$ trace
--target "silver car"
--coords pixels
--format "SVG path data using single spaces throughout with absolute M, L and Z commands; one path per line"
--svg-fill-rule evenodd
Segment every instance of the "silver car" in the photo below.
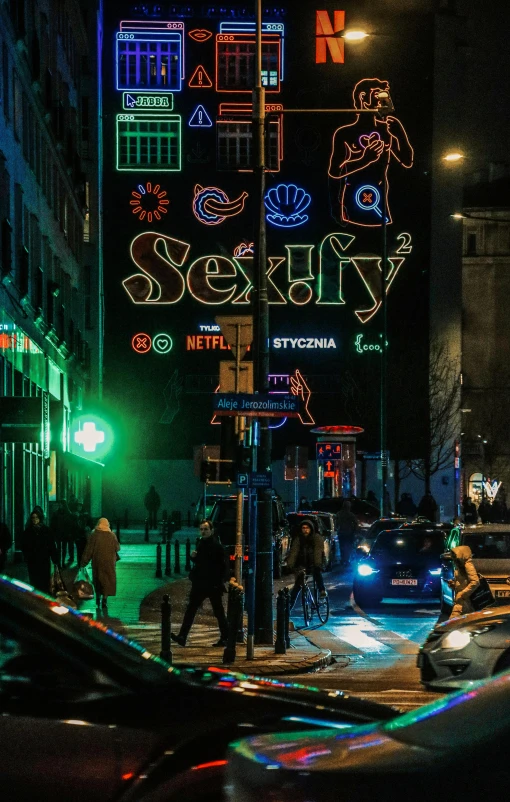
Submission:
M 436 626 L 429 635 L 418 656 L 418 664 L 421 674 L 421 681 L 428 689 L 449 691 L 453 689 L 468 688 L 477 680 L 490 677 L 510 667 L 510 606 L 501 606 L 488 608 L 478 612 L 454 618 Z

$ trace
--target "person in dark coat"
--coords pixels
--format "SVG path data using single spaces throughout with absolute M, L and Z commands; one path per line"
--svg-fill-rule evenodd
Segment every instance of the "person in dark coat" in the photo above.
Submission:
M 341 566 L 348 566 L 354 544 L 356 532 L 358 532 L 359 524 L 357 519 L 351 510 L 351 505 L 349 501 L 345 500 L 340 511 L 336 517 L 336 524 L 340 548 Z
M 6 562 L 7 554 L 12 545 L 12 536 L 8 527 L 4 522 L 0 522 L 0 574 L 4 571 Z
M 38 514 L 34 511 L 30 517 L 30 522 L 21 537 L 21 548 L 28 570 L 30 584 L 36 589 L 48 594 L 50 592 L 51 566 L 52 562 L 58 566 L 59 562 L 57 546 L 50 529 L 43 524 Z
M 197 611 L 205 600 L 209 599 L 214 614 L 218 622 L 220 633 L 220 639 L 214 646 L 227 646 L 228 626 L 221 595 L 225 592 L 224 583 L 229 578 L 229 571 L 225 551 L 218 539 L 214 535 L 214 530 L 212 524 L 209 520 L 203 520 L 199 526 L 201 535 L 196 551 L 191 552 L 191 559 L 194 564 L 189 576 L 192 584 L 188 603 L 178 635 L 171 634 L 172 640 L 182 646 L 186 646 L 186 641 Z
M 403 492 L 397 505 L 397 513 L 402 516 L 409 518 L 413 518 L 416 513 L 416 506 L 413 501 L 412 497 L 408 492 Z
M 91 560 L 92 564 L 93 582 L 96 594 L 96 605 L 106 609 L 108 597 L 116 595 L 116 568 L 117 556 L 120 546 L 116 535 L 111 531 L 109 521 L 105 518 L 100 518 L 88 540 L 80 562 L 80 567 L 85 567 Z
M 418 506 L 418 515 L 424 517 L 428 520 L 432 522 L 436 522 L 437 512 L 437 504 L 430 490 L 425 493 Z
M 61 565 L 65 564 L 67 552 L 71 563 L 74 561 L 74 545 L 77 532 L 76 519 L 71 513 L 65 499 L 61 499 L 58 503 L 58 508 L 51 518 L 50 527 L 55 541 L 59 550 L 59 561 Z
M 465 496 L 463 500 L 463 511 L 464 523 L 473 525 L 477 523 L 478 517 L 477 509 L 470 496 Z
M 322 570 L 324 555 L 324 539 L 315 531 L 313 523 L 310 519 L 304 519 L 300 524 L 298 533 L 293 538 L 287 562 L 288 568 L 295 572 L 295 582 L 290 594 L 290 607 L 292 608 L 296 600 L 302 585 L 301 575 L 303 571 L 313 575 L 318 590 L 321 596 L 327 596 L 323 580 Z
M 366 497 L 367 502 L 371 503 L 373 505 L 378 508 L 379 508 L 379 501 L 373 490 L 369 490 Z
M 149 529 L 157 529 L 157 515 L 161 502 L 159 494 L 156 491 L 154 485 L 152 485 L 145 497 L 144 502 L 146 508 L 148 512 L 149 524 Z

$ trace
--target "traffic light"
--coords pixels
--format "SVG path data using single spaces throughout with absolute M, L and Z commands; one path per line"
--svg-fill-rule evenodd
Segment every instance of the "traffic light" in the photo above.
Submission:
M 237 468 L 240 473 L 248 473 L 252 471 L 252 448 L 241 444 L 238 446 L 237 457 Z

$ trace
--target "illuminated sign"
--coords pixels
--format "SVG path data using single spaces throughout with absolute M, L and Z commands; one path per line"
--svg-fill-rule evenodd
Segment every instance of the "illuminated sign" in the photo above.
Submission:
M 230 347 L 222 335 L 186 335 L 186 350 L 189 351 L 212 350 L 230 350 Z
M 256 54 L 256 40 L 255 33 L 221 33 L 216 35 L 216 70 L 215 79 L 217 92 L 242 93 L 251 93 L 253 82 L 253 66 L 250 70 L 250 63 L 254 65 Z M 267 93 L 276 93 L 280 91 L 281 71 L 281 38 L 279 33 L 262 33 L 262 66 L 261 73 L 262 83 Z
M 287 228 L 296 227 L 302 225 L 308 221 L 308 216 L 304 212 L 310 204 L 311 198 L 309 194 L 303 189 L 293 184 L 281 184 L 270 189 L 266 194 L 264 198 L 264 203 L 268 212 L 265 217 L 269 222 L 278 227 Z
M 217 168 L 221 170 L 235 170 L 250 171 L 253 167 L 252 149 L 253 145 L 252 120 L 252 103 L 234 103 L 226 102 L 219 105 L 219 113 L 216 120 L 217 142 Z M 266 171 L 271 172 L 279 172 L 284 153 L 283 132 L 283 119 L 281 114 L 276 118 L 276 113 L 283 110 L 283 106 L 278 103 L 269 104 L 265 103 L 266 113 L 271 114 L 267 123 L 266 150 Z
M 166 355 L 172 350 L 173 344 L 172 339 L 168 333 L 158 333 L 151 338 L 147 333 L 139 333 L 134 335 L 131 341 L 131 344 L 134 351 L 139 354 L 147 354 L 152 350 L 158 354 Z
M 173 95 L 170 93 L 130 93 L 124 92 L 122 96 L 122 108 L 125 110 L 147 110 L 151 109 L 157 111 L 172 111 L 173 107 Z
M 334 63 L 344 63 L 344 40 L 336 35 L 345 29 L 345 11 L 341 10 L 335 10 L 332 23 L 328 11 L 322 10 L 316 10 L 316 48 L 315 63 L 325 63 L 327 60 L 327 55 L 328 51 Z
M 324 338 L 302 337 L 298 338 L 282 337 L 284 338 L 277 337 L 272 339 L 273 348 L 278 349 L 296 348 L 301 349 L 322 349 L 337 348 L 334 338 Z
M 193 211 L 196 218 L 201 222 L 207 225 L 217 225 L 223 222 L 229 217 L 233 217 L 243 211 L 245 203 L 248 193 L 242 192 L 240 196 L 231 202 L 224 191 L 216 187 L 203 187 L 198 184 L 194 187 Z
M 84 422 L 80 430 L 74 433 L 74 440 L 78 445 L 82 446 L 84 451 L 90 453 L 94 452 L 99 444 L 105 441 L 105 431 L 96 430 L 96 426 L 94 422 Z
M 117 170 L 130 171 L 181 171 L 181 119 L 180 115 L 171 114 L 161 117 L 157 115 L 137 115 L 128 113 L 116 115 L 116 140 L 117 144 L 116 161 Z
M 316 444 L 316 459 L 322 461 L 328 459 L 342 459 L 342 444 L 333 442 L 329 443 L 327 442 L 320 442 Z
M 121 282 L 134 304 L 176 304 L 183 297 L 186 287 L 193 298 L 204 305 L 221 305 L 225 304 L 248 305 L 253 284 L 253 256 L 241 256 L 206 255 L 198 258 L 188 267 L 185 277 L 180 269 L 188 257 L 190 245 L 167 235 L 155 232 L 146 232 L 137 236 L 131 243 L 131 259 L 144 272 L 132 275 Z M 371 304 L 368 308 L 353 310 L 362 323 L 368 322 L 380 309 L 382 301 L 381 258 L 377 256 L 348 256 L 344 253 L 356 239 L 340 232 L 326 236 L 319 245 L 317 270 L 313 269 L 312 256 L 315 245 L 286 245 L 287 256 L 269 256 L 266 272 L 269 304 L 285 305 L 289 303 L 302 306 L 311 302 L 317 289 L 316 305 L 346 305 L 342 287 L 342 274 L 348 264 L 353 264 L 367 291 Z M 405 256 L 392 256 L 387 259 L 389 265 L 386 287 L 386 295 L 405 260 Z M 208 207 L 204 202 L 202 210 L 209 215 Z
M 254 242 L 248 243 L 243 242 L 236 246 L 233 252 L 233 256 L 240 256 L 253 255 L 254 251 Z
M 131 191 L 132 199 L 129 204 L 133 207 L 131 212 L 137 216 L 141 222 L 147 217 L 147 222 L 151 223 L 153 219 L 160 220 L 162 214 L 166 214 L 169 201 L 166 197 L 167 192 L 161 189 L 160 184 L 152 184 L 152 182 L 146 182 L 146 184 L 139 184 L 136 190 Z
M 149 335 L 145 333 L 139 333 L 134 335 L 131 342 L 133 350 L 137 353 L 144 354 L 150 351 L 152 345 L 152 341 Z
M 28 354 L 26 353 L 37 354 L 42 353 L 40 348 L 26 335 L 13 324 L 9 331 L 6 326 L 11 324 L 6 324 L 0 328 L 0 350 Z
M 300 407 L 300 399 L 295 395 L 283 395 L 276 398 L 272 394 L 216 393 L 213 396 L 213 403 L 216 416 L 276 417 L 299 417 Z
M 262 33 L 277 33 L 280 37 L 281 44 L 280 59 L 280 77 L 283 82 L 284 76 L 284 59 L 285 27 L 283 23 L 271 22 L 262 22 Z M 254 34 L 256 31 L 256 23 L 249 21 L 236 22 L 230 21 L 220 22 L 220 33 L 250 33 Z
M 205 42 L 213 36 L 212 32 L 206 29 L 194 29 L 188 32 L 188 34 L 194 41 L 199 42 Z
M 70 447 L 73 452 L 82 456 L 89 455 L 96 459 L 100 459 L 104 456 L 111 450 L 113 443 L 113 432 L 111 427 L 106 420 L 94 414 L 84 414 L 72 420 L 71 427 Z
M 197 127 L 201 128 L 206 127 L 212 127 L 213 123 L 203 105 L 199 104 L 196 108 L 189 120 L 187 124 L 191 127 Z
M 365 334 L 361 333 L 356 335 L 355 342 L 356 352 L 360 354 L 371 352 L 381 352 L 382 350 L 381 343 L 369 343 L 364 341 Z
M 198 65 L 194 71 L 187 85 L 191 88 L 211 88 L 213 84 L 210 78 L 205 69 L 202 65 Z
M 173 346 L 173 342 L 171 337 L 165 333 L 159 333 L 153 337 L 152 342 L 152 347 L 155 352 L 161 354 L 166 354 L 170 352 Z
M 184 73 L 184 48 L 183 43 L 184 23 L 146 20 L 120 22 L 120 31 L 116 35 L 116 66 L 117 90 L 154 90 L 168 92 L 181 90 Z
M 391 114 L 379 116 L 379 92 L 384 92 L 389 99 L 389 82 L 376 78 L 369 78 L 358 81 L 353 90 L 354 109 L 373 110 L 374 114 L 358 114 L 354 122 L 339 127 L 334 133 L 328 175 L 340 181 L 339 203 L 340 207 L 340 217 L 344 222 L 360 226 L 377 227 L 382 225 L 382 206 L 385 201 L 387 224 L 392 222 L 389 201 L 388 168 L 391 161 L 395 161 L 405 168 L 409 168 L 413 165 L 414 152 L 401 122 Z M 387 195 L 383 202 L 382 192 Z
M 301 409 L 298 416 L 302 424 L 307 425 L 314 425 L 315 421 L 309 410 L 309 404 L 311 397 L 311 391 L 299 369 L 296 369 L 295 373 L 290 376 L 290 381 L 291 393 L 301 400 Z

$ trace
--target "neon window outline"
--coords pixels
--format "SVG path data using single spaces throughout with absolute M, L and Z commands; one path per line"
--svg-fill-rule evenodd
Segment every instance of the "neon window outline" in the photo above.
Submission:
M 223 222 L 230 217 L 236 216 L 244 210 L 245 203 L 248 193 L 244 191 L 235 199 L 231 201 L 226 193 L 221 189 L 217 187 L 203 187 L 197 183 L 194 188 L 194 196 L 192 204 L 193 213 L 200 222 L 206 225 L 217 225 Z
M 173 172 L 181 170 L 182 123 L 180 115 L 173 114 L 162 117 L 155 115 L 140 115 L 118 114 L 116 118 L 116 169 L 120 171 L 158 171 Z M 174 151 L 174 161 L 155 163 L 141 160 L 142 152 L 151 157 L 153 153 L 154 145 L 156 149 L 156 156 L 160 156 L 164 150 L 169 156 Z M 134 149 L 134 156 L 139 160 L 132 162 L 121 163 L 123 140 L 127 140 L 129 149 L 128 156 Z M 147 125 L 148 131 L 138 130 L 135 127 Z M 148 139 L 143 148 L 139 143 L 142 139 Z M 175 148 L 172 147 L 172 140 L 176 140 Z M 156 130 L 151 130 L 150 126 L 154 126 Z
M 190 117 L 188 121 L 188 126 L 191 127 L 204 128 L 213 126 L 213 123 L 208 113 L 202 104 L 198 104 Z M 198 122 L 195 122 L 195 118 L 197 118 Z
M 131 92 L 127 91 L 123 91 L 122 96 L 122 106 L 123 110 L 134 112 L 139 111 L 142 109 L 145 111 L 150 110 L 160 113 L 169 112 L 173 111 L 174 103 L 173 93 L 169 92 L 155 91 L 150 92 L 136 91 Z M 161 106 L 157 103 L 151 104 L 147 103 L 147 105 L 141 104 L 138 106 L 136 102 L 138 98 L 154 99 L 156 101 L 161 101 Z
M 144 184 L 139 184 L 136 190 L 131 191 L 132 198 L 129 203 L 132 207 L 132 213 L 138 216 L 138 220 L 143 221 L 147 216 L 147 222 L 151 223 L 154 218 L 159 221 L 162 214 L 167 214 L 168 210 L 166 207 L 171 203 L 167 198 L 167 190 L 162 190 L 160 184 L 152 184 L 152 182 L 147 182 Z M 149 208 L 143 208 L 149 204 Z
M 264 197 L 264 204 L 266 208 L 266 220 L 276 227 L 285 228 L 294 228 L 305 224 L 309 219 L 308 214 L 303 214 L 310 205 L 311 201 L 310 193 L 293 183 L 289 184 L 280 183 L 275 187 L 271 187 L 266 193 Z M 282 206 L 295 206 L 294 211 L 290 214 L 282 214 Z
M 255 34 L 245 33 L 218 33 L 215 40 L 215 88 L 216 92 L 241 93 L 251 93 L 252 89 L 256 42 Z M 262 71 L 270 75 L 273 71 L 270 67 L 277 65 L 277 80 L 276 85 L 265 86 L 266 93 L 279 93 L 281 89 L 281 66 L 282 62 L 281 47 L 281 38 L 279 34 L 266 34 L 262 33 Z M 235 88 L 239 83 L 231 85 L 219 86 L 226 82 L 225 77 L 221 74 L 230 72 L 234 65 L 236 74 L 245 76 L 246 85 L 241 88 Z M 236 46 L 237 52 L 227 52 L 228 45 Z M 224 67 L 219 65 L 225 60 L 228 66 Z M 246 71 L 242 69 L 246 61 L 248 65 Z M 274 50 L 274 45 L 278 46 L 275 54 Z
M 164 33 L 138 32 L 116 34 L 115 66 L 116 78 L 116 89 L 120 91 L 157 90 L 164 92 L 180 92 L 182 88 L 184 66 L 183 49 L 183 34 L 178 31 Z
M 280 80 L 284 81 L 284 63 L 285 59 L 284 55 L 285 45 L 285 27 L 284 23 L 268 22 L 262 22 L 262 33 L 268 33 L 279 34 L 281 41 L 280 66 Z M 225 22 L 220 22 L 220 33 L 256 33 L 256 23 L 248 21 L 242 22 L 233 22 L 227 21 Z
M 219 104 L 219 111 L 217 119 L 217 169 L 224 171 L 235 171 L 252 172 L 251 165 L 253 150 L 252 121 L 252 103 L 230 103 Z M 281 114 L 277 119 L 271 118 L 268 125 L 269 134 L 267 138 L 266 167 L 267 172 L 276 173 L 280 171 L 280 166 L 284 155 L 283 118 Z M 244 161 L 241 157 L 236 166 L 230 162 L 231 148 L 231 140 L 235 140 L 235 157 L 244 156 Z M 283 106 L 277 103 L 264 105 L 266 112 L 276 113 L 283 110 Z M 235 129 L 225 131 L 221 126 L 235 126 Z M 223 153 L 227 153 L 227 158 L 223 158 Z

